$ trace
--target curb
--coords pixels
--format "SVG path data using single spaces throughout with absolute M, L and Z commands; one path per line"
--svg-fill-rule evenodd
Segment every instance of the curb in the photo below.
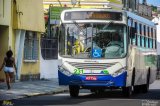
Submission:
M 58 91 L 53 91 L 40 93 L 35 93 L 29 94 L 25 94 L 24 97 L 16 98 L 10 100 L 13 100 L 20 99 L 27 98 L 35 96 L 41 96 L 46 95 L 55 94 L 67 92 L 70 90 L 56 90 Z

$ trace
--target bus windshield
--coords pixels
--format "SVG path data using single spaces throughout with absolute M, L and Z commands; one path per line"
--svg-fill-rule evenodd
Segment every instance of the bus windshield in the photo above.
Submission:
M 104 24 L 100 23 L 89 24 L 91 23 L 79 23 L 67 24 L 63 24 L 61 28 L 60 39 L 59 38 L 60 43 L 59 48 L 59 52 L 62 57 L 77 58 L 82 58 L 86 59 L 91 58 L 111 59 L 118 58 L 123 58 L 126 54 L 126 41 L 127 43 L 126 36 L 126 26 L 122 24 L 117 24 L 112 22 Z

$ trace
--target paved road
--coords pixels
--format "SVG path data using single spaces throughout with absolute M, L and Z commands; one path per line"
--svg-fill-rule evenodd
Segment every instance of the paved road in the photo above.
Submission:
M 150 88 L 149 92 L 145 94 L 141 93 L 142 94 L 135 94 L 130 98 L 125 98 L 122 96 L 122 92 L 120 90 L 108 91 L 102 94 L 93 94 L 88 90 L 81 90 L 79 97 L 75 98 L 72 98 L 70 97 L 68 92 L 54 95 L 45 95 L 33 97 L 20 99 L 18 100 L 13 100 L 12 102 L 17 105 L 15 106 L 24 105 L 22 106 L 26 105 L 31 106 L 29 105 L 44 106 L 52 105 L 63 106 L 69 106 L 73 105 L 78 106 L 160 106 L 160 81 L 156 81 L 155 83 L 150 86 Z

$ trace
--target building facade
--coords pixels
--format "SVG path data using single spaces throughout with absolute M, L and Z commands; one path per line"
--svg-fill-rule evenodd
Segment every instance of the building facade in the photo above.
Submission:
M 134 12 L 138 10 L 138 8 L 139 0 L 122 0 L 123 6 L 124 9 L 134 11 Z
M 43 5 L 43 0 L 0 0 L 0 51 L 0 64 L 2 64 L 3 59 L 7 50 L 10 49 L 13 51 L 17 67 L 17 72 L 16 77 L 18 80 L 39 79 L 40 77 L 40 39 L 41 33 L 45 31 Z M 5 76 L 3 71 L 1 71 L 0 74 L 0 80 L 3 81 L 5 80 Z

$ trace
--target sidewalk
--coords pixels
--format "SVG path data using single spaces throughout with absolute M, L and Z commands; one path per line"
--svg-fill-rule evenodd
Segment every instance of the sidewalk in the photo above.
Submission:
M 27 97 L 39 95 L 48 94 L 52 94 L 68 91 L 68 87 L 66 86 L 59 86 L 58 83 L 58 79 L 52 79 L 48 80 L 44 80 L 34 81 L 30 81 L 16 82 L 12 84 L 12 86 L 11 90 L 7 90 L 7 88 L 6 83 L 0 83 L 0 101 L 3 100 L 9 100 L 22 98 Z
M 48 80 L 44 80 L 34 81 L 30 81 L 16 82 L 12 84 L 12 88 L 11 90 L 7 90 L 7 88 L 6 83 L 0 83 L 0 101 L 5 100 L 19 99 L 21 98 L 33 96 L 39 95 L 50 94 L 54 94 L 63 92 L 68 91 L 68 86 L 59 86 L 58 83 L 58 79 L 52 79 Z M 160 80 L 156 80 L 153 84 L 150 85 L 150 89 L 159 89 L 160 87 Z

